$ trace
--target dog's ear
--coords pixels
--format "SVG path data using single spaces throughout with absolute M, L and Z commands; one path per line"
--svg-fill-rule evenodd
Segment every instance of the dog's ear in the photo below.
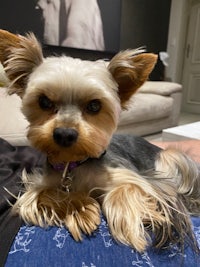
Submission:
M 20 35 L 16 35 L 4 30 L 0 30 L 0 60 L 3 66 L 7 76 L 10 80 L 10 84 L 7 92 L 11 94 L 15 93 L 22 97 L 24 93 L 29 75 L 30 75 L 35 68 L 42 63 L 43 59 L 42 49 L 39 43 L 33 33 L 26 34 L 26 37 Z
M 127 102 L 130 98 L 143 83 L 147 80 L 149 75 L 153 69 L 157 61 L 157 55 L 150 53 L 140 53 L 144 51 L 139 49 L 137 50 L 128 50 L 120 52 L 116 55 L 113 58 L 109 63 L 108 68 L 113 77 L 118 85 L 118 92 L 121 102 L 122 108 L 125 108 Z

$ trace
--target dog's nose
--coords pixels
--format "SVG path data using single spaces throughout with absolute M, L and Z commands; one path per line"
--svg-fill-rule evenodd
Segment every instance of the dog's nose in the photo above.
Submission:
M 64 147 L 68 147 L 70 146 L 77 141 L 78 136 L 78 132 L 75 129 L 71 128 L 55 128 L 53 134 L 54 141 L 59 145 Z

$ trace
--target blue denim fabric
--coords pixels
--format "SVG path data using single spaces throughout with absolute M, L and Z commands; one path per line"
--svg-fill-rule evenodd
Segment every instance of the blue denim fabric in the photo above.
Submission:
M 96 232 L 90 237 L 84 235 L 83 242 L 78 242 L 74 241 L 70 234 L 65 228 L 51 227 L 44 229 L 34 226 L 29 226 L 25 225 L 21 227 L 13 243 L 9 253 L 5 267 L 57 267 L 121 267 L 132 266 L 141 267 L 145 266 L 156 267 L 176 267 L 180 266 L 191 267 L 200 267 L 200 256 L 195 253 L 188 245 L 185 249 L 184 254 L 182 253 L 180 248 L 176 246 L 171 246 L 170 248 L 157 251 L 155 249 L 151 248 L 141 254 L 129 247 L 115 242 L 109 232 L 106 221 L 102 218 L 101 224 Z M 200 218 L 192 218 L 194 228 L 194 232 L 197 238 L 198 243 L 200 246 Z

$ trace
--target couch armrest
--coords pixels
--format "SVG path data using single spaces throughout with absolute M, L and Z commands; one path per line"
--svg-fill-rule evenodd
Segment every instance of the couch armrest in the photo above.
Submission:
M 180 92 L 176 92 L 171 95 L 171 97 L 172 97 L 174 101 L 173 102 L 174 104 L 172 105 L 176 106 L 172 109 L 171 117 L 170 115 L 171 121 L 171 126 L 169 127 L 177 126 L 179 119 L 181 107 L 182 97 L 182 93 Z
M 142 85 L 138 91 L 140 93 L 148 93 L 161 95 L 165 96 L 169 96 L 173 94 L 178 92 L 182 92 L 182 85 L 181 85 L 177 83 L 161 81 L 147 81 Z

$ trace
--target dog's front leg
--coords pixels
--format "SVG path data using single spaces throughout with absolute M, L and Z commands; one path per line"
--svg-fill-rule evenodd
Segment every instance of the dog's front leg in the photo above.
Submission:
M 147 180 L 135 172 L 131 170 L 123 168 L 112 168 L 107 168 L 108 182 L 107 189 L 102 201 L 102 208 L 107 220 L 111 233 L 116 240 L 120 242 L 131 246 L 140 252 L 144 251 L 147 246 L 151 244 L 150 229 L 155 235 L 158 231 L 162 237 L 163 228 L 170 230 L 171 227 L 169 206 L 156 190 Z
M 25 172 L 24 171 L 22 179 L 25 187 L 25 191 L 17 200 L 13 207 L 13 211 L 18 214 L 26 223 L 36 225 L 43 227 L 58 225 L 57 226 L 65 225 L 68 228 L 75 240 L 81 240 L 81 233 L 90 234 L 95 230 L 100 223 L 100 209 L 99 204 L 85 193 L 77 192 L 71 192 L 63 191 L 60 187 L 56 185 L 56 177 L 54 177 L 54 183 L 46 182 L 48 177 L 42 174 L 36 172 L 30 175 Z

